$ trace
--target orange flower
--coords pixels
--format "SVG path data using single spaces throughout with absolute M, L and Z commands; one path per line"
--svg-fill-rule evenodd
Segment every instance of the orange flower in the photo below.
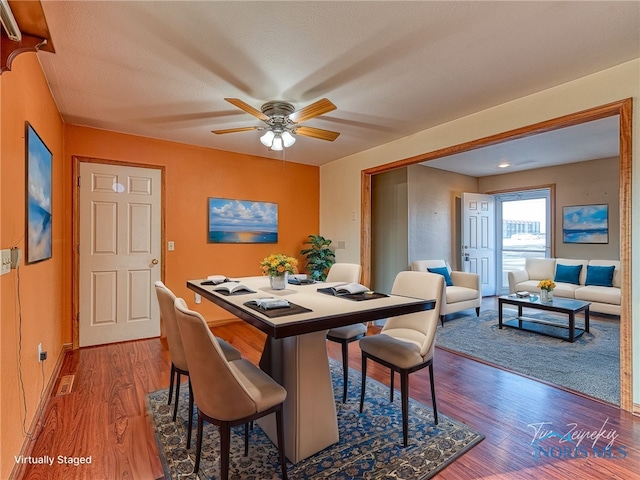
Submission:
M 295 257 L 289 257 L 283 254 L 271 254 L 263 259 L 263 260 L 260 264 L 263 274 L 272 276 L 277 275 L 281 275 L 286 272 L 292 273 L 296 273 L 298 261 Z

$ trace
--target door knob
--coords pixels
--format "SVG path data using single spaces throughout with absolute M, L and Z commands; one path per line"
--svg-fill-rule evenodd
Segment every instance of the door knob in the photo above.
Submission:
M 157 265 L 159 263 L 158 259 L 153 258 L 155 259 L 152 260 L 152 264 L 155 265 Z

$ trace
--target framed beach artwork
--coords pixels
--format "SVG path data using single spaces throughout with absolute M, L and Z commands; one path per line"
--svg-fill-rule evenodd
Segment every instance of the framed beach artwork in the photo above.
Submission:
M 608 204 L 596 204 L 594 205 L 570 206 L 563 207 L 563 243 L 604 244 L 608 243 Z
M 278 207 L 276 203 L 218 198 L 208 198 L 208 243 L 278 243 Z
M 26 121 L 25 135 L 26 143 L 26 223 L 27 227 L 26 238 L 26 263 L 34 263 L 49 259 L 52 255 L 52 154 L 31 125 Z

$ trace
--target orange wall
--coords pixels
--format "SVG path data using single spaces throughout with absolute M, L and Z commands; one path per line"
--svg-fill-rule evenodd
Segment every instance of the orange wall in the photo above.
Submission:
M 72 309 L 73 187 L 73 156 L 155 165 L 165 167 L 165 232 L 164 255 L 165 283 L 211 321 L 227 319 L 229 314 L 205 301 L 195 307 L 192 294 L 185 286 L 185 280 L 218 273 L 230 276 L 260 275 L 259 262 L 270 253 L 281 252 L 298 257 L 307 235 L 319 232 L 319 171 L 316 167 L 233 153 L 64 124 L 52 99 L 36 54 L 21 54 L 13 63 L 11 71 L 0 75 L 0 248 L 10 248 L 16 245 L 24 250 L 25 214 L 25 120 L 31 123 L 53 154 L 53 259 L 30 265 L 23 264 L 19 270 L 22 307 L 22 328 L 19 319 L 17 304 L 18 278 L 16 270 L 0 278 L 0 478 L 8 478 L 25 438 L 22 427 L 30 428 L 43 386 L 41 366 L 44 367 L 45 385 L 49 383 L 55 363 L 62 353 L 63 345 L 72 341 Z M 274 202 L 279 204 L 279 244 L 207 244 L 207 198 L 211 196 Z M 22 330 L 22 366 L 27 410 L 25 416 L 18 376 L 18 347 Z M 42 343 L 50 358 L 40 365 L 37 361 L 37 343 Z M 175 241 L 175 251 L 165 251 L 168 240 Z
M 165 241 L 163 248 L 165 263 L 165 283 L 179 296 L 183 296 L 192 308 L 197 309 L 210 321 L 230 318 L 229 314 L 205 300 L 198 307 L 193 303 L 194 295 L 185 285 L 186 280 L 200 278 L 213 274 L 232 276 L 260 275 L 259 262 L 270 253 L 283 253 L 298 257 L 304 265 L 299 254 L 307 235 L 319 232 L 319 171 L 317 167 L 133 136 L 83 127 L 65 125 L 65 160 L 70 168 L 65 177 L 67 195 L 71 195 L 71 172 L 72 156 L 77 156 L 165 166 Z M 279 224 L 279 244 L 207 244 L 207 197 L 217 197 L 274 202 L 278 204 Z M 175 251 L 166 251 L 166 241 L 175 241 Z M 246 141 L 259 141 L 256 137 Z M 67 226 L 71 229 L 71 216 Z
M 48 383 L 57 360 L 62 353 L 63 343 L 71 341 L 68 328 L 70 307 L 66 299 L 65 266 L 68 262 L 68 238 L 63 227 L 64 212 L 69 208 L 63 185 L 63 125 L 35 54 L 21 54 L 14 60 L 11 71 L 1 73 L 2 86 L 0 100 L 1 135 L 0 148 L 0 247 L 5 249 L 17 246 L 25 250 L 25 121 L 29 121 L 53 154 L 52 212 L 53 230 L 52 259 L 29 265 L 22 264 L 19 269 L 0 277 L 0 362 L 0 478 L 8 478 L 14 464 L 14 455 L 19 454 L 24 439 L 23 422 L 26 430 L 30 428 L 44 383 Z M 21 387 L 18 375 L 18 364 L 20 335 L 22 344 L 20 360 L 26 403 L 26 413 L 24 409 Z M 48 360 L 40 364 L 37 360 L 37 344 L 41 342 L 48 353 Z M 18 292 L 21 301 L 22 319 L 21 323 L 18 306 Z M 18 273 L 21 286 L 18 291 Z

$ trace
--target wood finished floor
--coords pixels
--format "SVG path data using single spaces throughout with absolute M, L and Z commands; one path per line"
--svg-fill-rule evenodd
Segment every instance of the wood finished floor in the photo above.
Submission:
M 487 436 L 482 442 L 437 475 L 436 479 L 609 479 L 626 480 L 637 477 L 640 470 L 640 418 L 612 406 L 577 395 L 438 349 L 435 355 L 436 392 L 439 411 L 468 425 Z M 170 359 L 165 343 L 160 338 L 83 349 L 67 354 L 60 375 L 75 374 L 73 391 L 65 396 L 51 398 L 44 416 L 44 427 L 36 442 L 32 456 L 92 457 L 92 465 L 29 465 L 24 470 L 22 479 L 151 480 L 164 477 L 145 403 L 146 393 L 168 387 Z M 590 448 L 593 441 L 582 440 L 582 445 L 588 447 L 588 457 L 535 459 L 532 454 L 533 428 L 528 425 L 549 421 L 552 428 L 565 434 L 575 422 L 579 430 L 615 432 L 614 453 L 620 457 L 619 447 L 624 450 L 625 458 L 595 458 Z M 265 336 L 243 322 L 214 328 L 215 334 L 229 341 L 251 361 L 258 362 Z M 431 406 L 428 369 L 410 375 L 411 397 Z M 370 363 L 368 374 L 387 385 L 389 378 L 387 370 Z M 360 369 L 360 354 L 356 343 L 350 346 L 350 368 Z M 329 354 L 340 360 L 339 345 L 328 342 Z

